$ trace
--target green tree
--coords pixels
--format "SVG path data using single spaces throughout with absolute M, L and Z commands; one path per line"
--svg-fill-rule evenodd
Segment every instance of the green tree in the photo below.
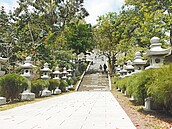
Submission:
M 133 8 L 135 13 L 135 16 L 139 18 L 140 19 L 138 19 L 141 26 L 139 30 L 136 32 L 140 32 L 144 35 L 147 35 L 143 38 L 145 38 L 152 33 L 156 36 L 160 37 L 162 39 L 168 39 L 169 37 L 166 36 L 167 31 L 168 32 L 170 33 L 170 43 L 172 44 L 172 24 L 171 20 L 172 12 L 172 7 L 171 0 L 164 0 L 166 1 L 160 0 L 146 0 L 148 1 L 142 0 L 135 1 L 133 0 L 125 0 L 126 2 L 126 6 Z
M 9 57 L 11 56 L 12 52 L 11 47 L 12 49 L 12 44 L 14 43 L 15 37 L 13 23 L 12 23 L 10 18 L 10 14 L 7 14 L 5 11 L 4 7 L 2 6 L 0 10 L 0 29 L 1 27 L 0 32 L 0 47 L 1 51 L 0 54 L 2 54 L 2 56 Z
M 87 50 L 92 50 L 94 46 L 94 44 L 92 38 L 92 28 L 90 24 L 88 24 L 78 21 L 74 22 L 73 22 L 68 25 L 65 31 L 66 32 L 65 34 L 67 41 L 67 45 L 71 50 L 72 48 L 73 52 L 77 54 L 77 55 L 81 53 L 81 52 L 86 53 Z

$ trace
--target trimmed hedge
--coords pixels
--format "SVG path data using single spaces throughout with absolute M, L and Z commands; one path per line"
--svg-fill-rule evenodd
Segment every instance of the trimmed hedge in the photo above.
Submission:
M 62 92 L 66 92 L 66 88 L 68 85 L 67 81 L 65 80 L 61 80 L 59 87 L 59 88 Z
M 60 82 L 60 81 L 55 79 L 50 79 L 49 82 L 48 90 L 52 91 L 53 90 L 54 91 L 58 86 L 59 88 Z
M 14 73 L 10 74 L 7 74 L 1 77 L 0 80 L 0 96 L 3 96 L 7 98 L 7 100 L 14 101 L 14 99 L 19 99 L 19 94 L 25 90 L 30 86 L 30 82 L 24 77 Z
M 37 80 L 32 81 L 31 90 L 31 92 L 35 93 L 36 98 L 37 97 L 40 97 L 41 96 L 40 91 L 41 91 L 45 88 L 49 86 L 50 84 L 48 80 L 39 79 Z
M 168 111 L 172 111 L 172 64 L 171 64 L 167 66 L 163 66 L 162 68 L 157 69 L 153 69 L 145 70 L 139 73 L 134 74 L 131 76 L 121 79 L 117 79 L 115 78 L 114 82 L 116 87 L 118 87 L 122 90 L 126 90 L 127 91 L 127 95 L 131 96 L 131 95 L 138 99 L 136 101 L 141 104 L 145 103 L 144 102 L 144 99 L 148 97 L 152 97 L 155 103 L 164 105 L 165 110 Z

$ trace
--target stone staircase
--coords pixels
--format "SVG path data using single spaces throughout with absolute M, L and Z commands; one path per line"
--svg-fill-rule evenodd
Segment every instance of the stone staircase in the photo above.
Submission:
M 98 72 L 90 73 L 91 72 L 86 73 L 86 74 L 83 79 L 81 83 L 78 91 L 109 91 L 109 81 L 107 75 L 108 74 L 103 74 L 103 73 L 96 71 Z

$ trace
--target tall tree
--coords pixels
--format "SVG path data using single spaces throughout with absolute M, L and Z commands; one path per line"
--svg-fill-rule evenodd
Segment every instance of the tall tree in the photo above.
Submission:
M 83 52 L 84 53 L 86 53 L 87 50 L 92 50 L 94 46 L 92 34 L 92 28 L 90 24 L 87 24 L 83 22 L 77 20 L 77 21 L 70 23 L 67 27 L 65 31 L 65 35 L 67 40 L 67 46 L 73 50 L 73 52 L 77 54 L 77 55 Z
M 126 6 L 133 8 L 135 11 L 138 18 L 139 16 L 142 29 L 137 31 L 143 32 L 141 31 L 145 32 L 145 31 L 147 32 L 146 37 L 149 33 L 150 36 L 150 33 L 148 32 L 154 33 L 155 36 L 158 36 L 163 39 L 168 39 L 168 38 L 166 33 L 170 33 L 170 42 L 172 46 L 172 24 L 171 20 L 172 12 L 172 4 L 171 0 L 137 0 L 139 1 L 131 0 L 125 0 L 126 2 Z

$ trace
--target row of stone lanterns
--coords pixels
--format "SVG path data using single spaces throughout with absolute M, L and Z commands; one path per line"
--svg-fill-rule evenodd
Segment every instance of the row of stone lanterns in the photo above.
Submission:
M 22 70 L 23 68 L 23 72 L 22 76 L 26 77 L 27 79 L 31 81 L 33 68 L 36 66 L 32 65 L 31 61 L 31 57 L 26 57 L 26 60 L 23 65 L 21 65 Z M 72 71 L 70 67 L 66 72 L 66 68 L 64 67 L 62 72 L 60 72 L 58 67 L 56 67 L 54 72 L 53 73 L 54 77 L 53 79 L 61 80 L 59 79 L 65 80 L 70 79 L 72 75 Z M 39 70 L 43 73 L 42 74 L 41 78 L 47 80 L 45 79 L 49 79 L 51 78 L 49 73 L 53 71 L 49 69 L 48 63 L 45 63 L 43 69 Z M 30 89 L 28 89 L 22 93 L 21 94 L 21 100 L 31 100 L 35 98 L 34 92 L 33 94 L 32 92 L 31 94 Z M 46 88 L 42 91 L 41 95 L 44 96 L 49 96 L 51 95 L 51 91 L 48 90 L 48 88 Z M 54 92 L 54 94 L 60 94 L 61 92 L 61 90 L 57 87 Z
M 5 73 L 6 72 L 1 70 L 2 66 L 3 63 L 7 62 L 8 58 L 4 58 L 0 57 L 0 76 L 3 76 Z M 0 105 L 6 104 L 6 98 L 4 97 L 0 97 Z
M 150 48 L 145 55 L 145 56 L 150 58 L 149 66 L 145 68 L 146 69 L 155 68 L 160 68 L 163 64 L 164 58 L 162 58 L 166 55 L 170 55 L 171 53 L 171 48 L 165 49 L 164 50 L 161 46 L 163 45 L 160 43 L 160 38 L 156 37 L 153 37 L 150 41 L 151 43 Z M 143 59 L 140 52 L 136 52 L 135 57 L 133 62 L 129 61 L 127 61 L 127 65 L 125 65 L 121 68 L 120 66 L 116 67 L 117 75 L 119 75 L 120 78 L 125 78 L 123 77 L 129 76 L 133 74 L 141 71 L 145 69 L 144 68 L 146 66 L 147 62 L 143 60 Z M 144 110 L 150 111 L 151 109 L 151 98 L 149 97 L 145 99 L 145 105 Z M 130 100 L 135 100 L 134 95 L 133 97 L 132 95 Z M 118 90 L 120 90 L 119 88 Z
M 163 65 L 163 58 L 166 54 L 167 55 L 171 54 L 171 50 L 170 48 L 168 49 L 163 49 L 161 46 L 163 45 L 160 43 L 160 39 L 157 37 L 153 37 L 150 41 L 151 43 L 150 48 L 145 55 L 146 57 L 150 57 L 150 66 L 146 67 L 145 69 L 156 68 L 161 68 L 159 67 Z M 140 52 L 136 52 L 135 57 L 133 62 L 132 63 L 129 59 L 127 62 L 127 65 L 124 65 L 121 69 L 118 65 L 118 67 L 116 67 L 117 75 L 121 76 L 119 77 L 121 78 L 132 75 L 134 73 L 140 72 L 140 71 L 144 70 L 145 65 L 146 65 L 147 62 L 143 60 L 143 59 Z

